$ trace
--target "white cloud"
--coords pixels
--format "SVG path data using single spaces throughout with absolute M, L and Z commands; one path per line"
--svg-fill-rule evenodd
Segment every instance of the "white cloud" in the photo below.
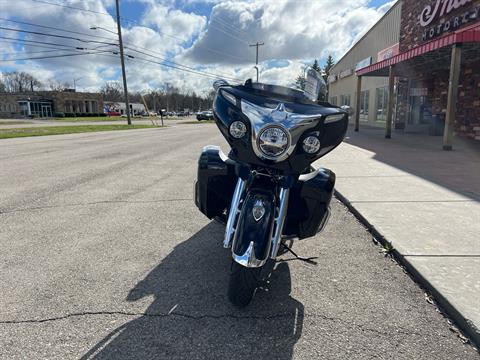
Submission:
M 358 36 L 372 26 L 394 1 L 378 9 L 368 8 L 368 0 L 325 0 L 319 1 L 273 0 L 208 2 L 215 3 L 209 18 L 178 7 L 179 3 L 190 9 L 198 5 L 196 0 L 141 0 L 145 10 L 137 22 L 124 22 L 123 34 L 127 53 L 136 58 L 127 60 L 127 74 L 130 90 L 142 90 L 160 88 L 167 82 L 181 89 L 199 92 L 210 87 L 214 79 L 208 78 L 146 62 L 141 59 L 161 62 L 164 57 L 198 70 L 243 79 L 256 77 L 253 65 L 256 51 L 247 44 L 262 40 L 266 44 L 260 48 L 260 61 L 270 59 L 287 59 L 280 67 L 275 61 L 260 63 L 260 75 L 262 81 L 288 85 L 294 80 L 306 61 L 332 54 L 337 58 L 347 50 Z M 41 80 L 55 78 L 60 82 L 72 82 L 74 78 L 82 78 L 78 86 L 83 90 L 96 90 L 106 81 L 119 76 L 119 57 L 110 53 L 105 55 L 93 55 L 33 61 L 22 63 L 8 63 L 9 67 L 32 73 Z M 97 41 L 116 42 L 115 35 L 105 32 L 89 30 L 92 25 L 116 31 L 116 24 L 113 16 L 73 10 L 63 7 L 13 0 L 2 16 L 36 24 L 55 27 L 103 37 L 108 39 L 90 38 Z M 67 3 L 71 6 L 84 8 L 103 13 L 113 4 L 113 0 L 72 0 Z M 29 34 L 24 39 L 82 46 L 92 49 L 103 45 L 96 43 L 83 43 L 72 40 Z M 15 53 L 12 58 L 31 56 L 42 49 L 27 45 L 20 48 L 0 41 L 3 50 L 8 46 L 8 53 Z M 15 27 L 49 33 L 59 33 L 58 31 L 32 27 L 1 21 L 2 26 Z M 0 30 L 0 36 L 17 37 L 15 33 Z M 153 54 L 156 58 L 139 53 L 135 49 Z M 64 33 L 75 37 L 84 38 L 88 36 Z M 116 50 L 116 46 L 103 46 L 108 49 Z

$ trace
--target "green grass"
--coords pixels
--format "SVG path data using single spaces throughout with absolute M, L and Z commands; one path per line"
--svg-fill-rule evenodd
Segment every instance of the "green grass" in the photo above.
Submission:
M 31 122 L 23 121 L 0 121 L 0 125 L 16 125 L 31 124 Z
M 57 118 L 53 119 L 56 121 L 65 122 L 87 122 L 91 121 L 92 122 L 113 121 L 123 121 L 127 122 L 127 118 L 126 117 L 114 116 L 109 117 L 105 116 L 100 116 L 98 117 L 75 117 Z M 134 118 L 131 119 L 135 120 Z
M 89 125 L 67 126 L 36 127 L 24 128 L 18 128 L 0 129 L 0 139 L 35 136 L 56 135 L 79 133 L 122 130 L 152 128 L 161 128 L 160 126 L 146 125 L 118 125 Z
M 115 116 L 108 117 L 106 116 L 99 116 L 97 117 L 74 117 L 54 118 L 53 121 L 64 122 L 94 122 L 115 121 L 122 121 L 127 122 L 127 117 Z M 150 117 L 131 117 L 133 122 L 140 120 L 147 121 L 151 119 Z M 180 117 L 173 117 L 167 116 L 163 118 L 164 121 L 173 120 L 181 120 L 185 118 Z M 161 117 L 153 117 L 153 119 L 157 121 L 161 121 Z

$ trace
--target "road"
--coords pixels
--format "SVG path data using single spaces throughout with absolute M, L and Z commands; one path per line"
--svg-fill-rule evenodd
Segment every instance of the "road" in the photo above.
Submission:
M 278 262 L 266 289 L 259 291 L 250 307 L 244 310 L 236 310 L 227 302 L 226 291 L 230 261 L 228 252 L 221 245 L 224 227 L 205 218 L 193 205 L 192 190 L 198 153 L 205 144 L 225 144 L 213 124 L 179 125 L 166 128 L 0 140 L 0 359 L 244 359 L 248 358 L 279 359 L 479 359 L 478 353 L 452 331 L 446 319 L 426 300 L 423 292 L 395 262 L 382 254 L 370 235 L 338 201 L 333 202 L 332 216 L 325 231 L 314 238 L 297 243 L 294 249 L 303 255 L 319 256 L 318 267 L 291 260 Z

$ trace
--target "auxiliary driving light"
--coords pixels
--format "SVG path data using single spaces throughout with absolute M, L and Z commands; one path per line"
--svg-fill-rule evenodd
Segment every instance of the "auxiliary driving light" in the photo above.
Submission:
M 303 141 L 303 149 L 306 153 L 311 154 L 313 154 L 319 151 L 320 147 L 320 140 L 315 136 L 307 136 Z
M 234 121 L 230 126 L 229 131 L 231 135 L 232 136 L 237 139 L 239 139 L 245 136 L 247 130 L 246 126 L 243 122 L 239 121 Z

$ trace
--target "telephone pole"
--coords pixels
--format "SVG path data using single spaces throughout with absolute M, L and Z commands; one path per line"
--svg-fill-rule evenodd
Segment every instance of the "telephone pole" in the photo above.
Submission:
M 251 44 L 248 46 L 252 47 L 256 47 L 256 63 L 255 67 L 257 72 L 257 82 L 259 81 L 259 77 L 258 62 L 258 58 L 259 46 L 263 46 L 264 45 L 263 41 L 262 43 L 259 43 L 258 40 L 255 44 Z
M 121 62 L 123 82 L 125 101 L 126 106 L 127 118 L 128 125 L 131 125 L 131 118 L 129 102 L 126 76 L 124 56 L 124 51 L 122 38 L 120 18 L 119 0 L 116 0 L 116 13 L 117 25 L 119 41 L 120 56 Z

